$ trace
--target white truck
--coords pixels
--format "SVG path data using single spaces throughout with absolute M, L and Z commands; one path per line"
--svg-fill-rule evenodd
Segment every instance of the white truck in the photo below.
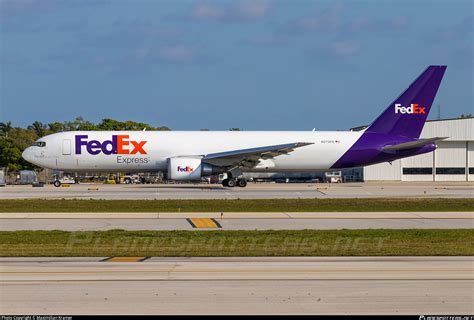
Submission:
M 5 170 L 4 168 L 0 168 L 0 187 L 2 187 L 6 185 L 5 178 Z
M 342 183 L 342 172 L 340 171 L 328 171 L 330 172 L 325 172 L 324 176 L 325 178 L 325 182 L 328 183 Z

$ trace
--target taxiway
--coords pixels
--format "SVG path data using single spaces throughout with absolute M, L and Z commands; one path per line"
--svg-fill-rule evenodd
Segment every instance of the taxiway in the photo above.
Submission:
M 0 231 L 31 230 L 54 230 L 77 231 L 84 230 L 99 231 L 116 229 L 133 230 L 181 230 L 204 229 L 244 230 L 266 230 L 343 229 L 474 229 L 474 212 L 349 212 L 339 213 L 335 212 L 259 213 L 250 212 L 238 213 L 225 213 L 4 213 L 0 214 Z
M 375 183 L 346 183 L 342 184 L 304 183 L 283 184 L 279 183 L 249 183 L 246 188 L 228 188 L 213 184 L 180 184 L 134 185 L 74 184 L 67 187 L 56 187 L 49 185 L 39 188 L 28 185 L 9 185 L 0 189 L 0 199 L 104 199 L 113 200 L 166 199 L 262 199 L 285 198 L 374 198 L 381 197 L 388 198 L 405 197 L 470 198 L 474 197 L 474 182 L 451 183 L 443 182 L 430 182 L 426 183 L 416 182 L 405 183 L 389 182 Z

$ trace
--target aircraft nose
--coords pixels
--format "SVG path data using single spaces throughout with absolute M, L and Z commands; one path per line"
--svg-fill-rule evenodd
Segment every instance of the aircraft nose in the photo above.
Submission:
M 23 159 L 31 163 L 33 163 L 34 156 L 34 152 L 32 148 L 33 147 L 29 147 L 25 149 L 22 154 Z

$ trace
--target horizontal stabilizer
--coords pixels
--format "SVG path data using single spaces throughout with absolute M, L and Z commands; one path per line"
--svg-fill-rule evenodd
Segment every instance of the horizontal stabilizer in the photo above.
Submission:
M 436 142 L 437 141 L 443 140 L 449 138 L 447 137 L 433 137 L 435 138 L 431 138 L 419 139 L 414 141 L 393 145 L 386 146 L 381 150 L 386 151 L 396 151 L 414 149 L 422 147 L 425 145 Z

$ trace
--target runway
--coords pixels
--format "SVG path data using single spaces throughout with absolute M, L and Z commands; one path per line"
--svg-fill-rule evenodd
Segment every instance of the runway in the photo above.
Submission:
M 203 314 L 328 314 L 472 314 L 474 310 L 474 257 L 311 257 L 271 258 L 151 258 L 142 262 L 100 262 L 101 258 L 0 258 L 0 312 L 4 314 L 186 314 L 192 313 Z
M 280 184 L 274 183 L 249 183 L 246 188 L 228 188 L 215 184 L 188 184 L 174 185 L 170 184 L 148 185 L 120 185 L 86 184 L 73 185 L 57 188 L 51 185 L 46 185 L 41 188 L 35 188 L 31 186 L 7 186 L 0 189 L 0 199 L 27 199 L 31 198 L 58 199 L 107 199 L 111 200 L 118 199 L 132 200 L 145 199 L 250 199 L 293 198 L 356 198 L 393 197 L 416 197 L 469 198 L 474 197 L 474 182 L 411 182 L 407 183 L 399 182 L 379 182 L 377 183 L 347 183 L 341 184 L 309 183 Z
M 31 230 L 60 230 L 71 231 L 90 230 L 99 231 L 116 229 L 133 230 L 188 230 L 205 229 L 240 230 L 291 230 L 314 229 L 324 230 L 332 229 L 474 229 L 474 212 L 377 212 L 359 213 L 355 212 L 337 213 L 332 212 L 308 213 L 250 213 L 185 213 L 26 213 L 0 213 L 0 231 Z

